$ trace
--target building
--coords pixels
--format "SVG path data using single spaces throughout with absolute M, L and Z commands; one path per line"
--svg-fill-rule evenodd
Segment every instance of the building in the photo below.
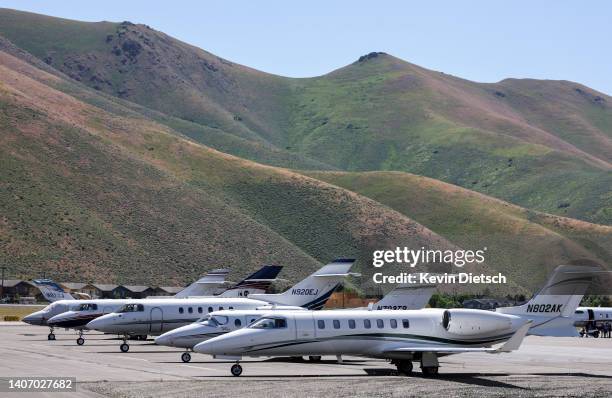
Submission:
M 17 301 L 21 298 L 28 297 L 32 297 L 39 301 L 44 301 L 44 297 L 42 295 L 40 291 L 32 282 L 24 280 L 14 279 L 5 279 L 3 282 L 3 287 L 2 298 L 6 298 L 10 301 Z
M 82 292 L 82 289 L 87 285 L 86 283 L 74 282 L 60 282 L 58 283 L 66 292 L 71 293 L 78 292 Z
M 462 304 L 463 308 L 473 309 L 488 310 L 492 310 L 501 307 L 507 307 L 516 305 L 515 301 L 505 299 L 485 298 L 479 298 L 474 299 L 469 299 L 465 300 Z
M 152 294 L 156 290 L 147 286 L 141 285 L 119 285 L 113 290 L 113 294 L 114 298 L 132 298 L 137 299 L 144 298 Z
M 84 293 L 88 294 L 92 299 L 107 298 L 114 298 L 113 293 L 114 289 L 118 287 L 118 285 L 112 284 L 100 284 L 95 283 L 91 284 L 87 284 L 80 290 Z

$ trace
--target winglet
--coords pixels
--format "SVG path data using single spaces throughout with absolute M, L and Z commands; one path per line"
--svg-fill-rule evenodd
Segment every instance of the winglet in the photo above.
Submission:
M 518 349 L 531 326 L 533 322 L 530 320 L 522 326 L 514 333 L 510 339 L 506 341 L 503 345 L 493 352 L 495 353 L 506 352 L 510 352 Z

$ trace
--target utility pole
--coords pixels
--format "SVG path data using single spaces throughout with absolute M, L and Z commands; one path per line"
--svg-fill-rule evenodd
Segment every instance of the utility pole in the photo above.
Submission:
M 5 271 L 6 267 L 2 265 L 1 270 L 2 270 L 1 275 L 3 276 L 1 276 L 0 295 L 0 299 L 4 297 L 4 289 Z

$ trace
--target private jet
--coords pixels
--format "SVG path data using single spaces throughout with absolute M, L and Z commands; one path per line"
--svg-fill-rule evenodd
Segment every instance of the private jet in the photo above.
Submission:
M 355 260 L 351 259 L 338 259 L 320 269 L 283 293 L 277 294 L 250 294 L 248 298 L 195 298 L 178 301 L 165 299 L 159 300 L 134 300 L 126 304 L 115 313 L 107 314 L 93 320 L 86 325 L 88 329 L 115 334 L 123 336 L 123 342 L 120 346 L 121 352 L 126 352 L 130 349 L 126 339 L 131 335 L 139 335 L 143 334 L 158 335 L 194 322 L 201 318 L 206 314 L 224 309 L 237 310 L 251 310 L 272 305 L 299 307 L 310 309 L 320 309 L 346 276 L 351 275 L 349 271 Z

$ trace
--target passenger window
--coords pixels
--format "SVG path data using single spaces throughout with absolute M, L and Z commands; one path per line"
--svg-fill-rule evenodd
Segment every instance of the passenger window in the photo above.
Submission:
M 397 328 L 397 320 L 393 319 L 390 320 L 390 325 L 393 329 Z
M 325 329 L 325 321 L 323 320 L 318 320 L 317 323 L 319 329 Z
M 182 314 L 183 314 L 184 310 L 182 307 L 179 307 L 179 313 Z
M 198 313 L 202 314 L 203 312 L 203 311 L 202 307 L 198 307 Z
M 193 313 L 193 308 L 192 307 L 188 307 L 188 313 L 191 314 Z
M 365 319 L 364 322 L 364 326 L 366 329 L 370 329 L 371 327 L 371 323 L 369 319 Z
M 144 310 L 144 306 L 142 304 L 138 304 L 137 307 L 137 311 L 139 312 L 143 312 Z
M 225 307 L 219 306 L 218 310 L 220 311 L 224 309 L 224 308 Z
M 402 322 L 403 328 L 407 329 L 408 327 L 409 329 L 409 320 L 405 319 L 403 319 Z
M 338 320 L 333 320 L 333 325 L 334 329 L 339 329 L 340 327 L 340 321 Z
M 213 307 L 208 307 L 208 313 L 213 312 Z
M 230 309 L 228 310 L 232 310 L 235 308 L 232 306 L 227 307 Z
M 381 319 L 377 319 L 377 327 L 381 329 L 384 328 L 384 321 Z
M 356 325 L 355 320 L 352 320 L 352 319 L 348 321 L 349 327 L 351 329 L 355 329 Z
M 240 319 L 236 319 L 234 323 L 236 327 L 241 327 L 241 321 Z

